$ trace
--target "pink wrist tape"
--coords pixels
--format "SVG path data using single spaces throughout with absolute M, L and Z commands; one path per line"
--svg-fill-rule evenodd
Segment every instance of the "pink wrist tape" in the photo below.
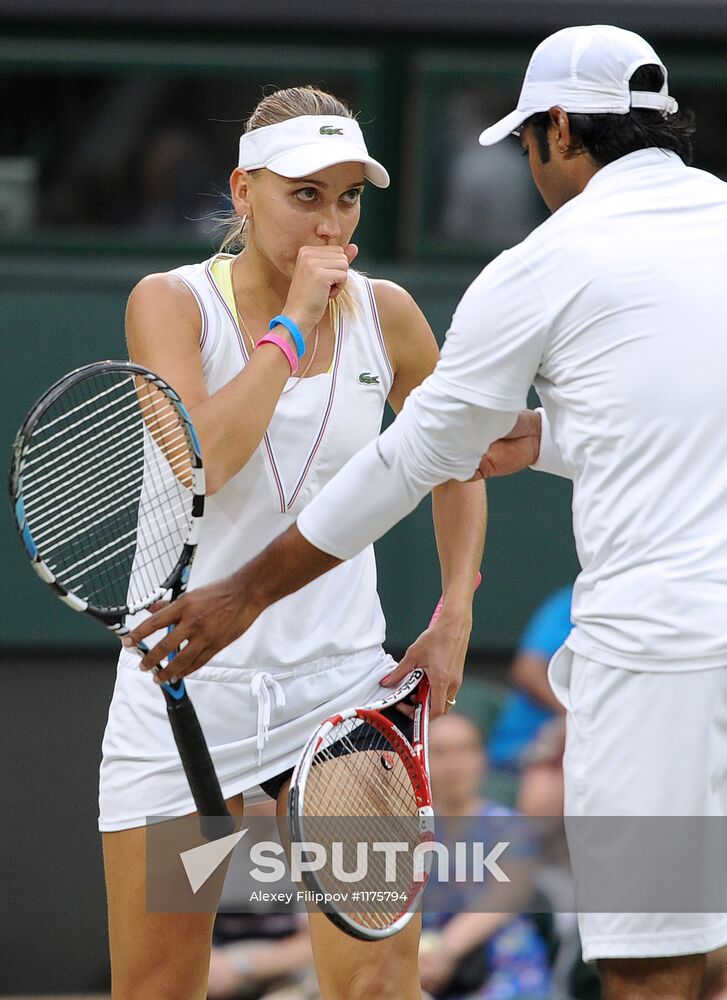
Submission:
M 294 375 L 298 369 L 298 359 L 295 351 L 291 345 L 281 335 L 270 332 L 257 341 L 257 346 L 266 343 L 271 343 L 278 347 L 284 354 L 290 365 L 291 375 Z

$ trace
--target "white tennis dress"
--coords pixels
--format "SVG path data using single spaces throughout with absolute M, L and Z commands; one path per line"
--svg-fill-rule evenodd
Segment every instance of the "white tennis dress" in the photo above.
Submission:
M 266 610 L 248 631 L 186 680 L 226 797 L 245 790 L 249 802 L 262 795 L 258 784 L 292 767 L 312 728 L 331 712 L 380 697 L 379 681 L 395 664 L 382 648 L 386 628 L 376 589 L 376 566 L 371 545 L 359 555 Z M 338 319 L 332 365 L 328 372 L 304 379 L 290 379 L 279 401 L 265 437 L 245 467 L 206 502 L 202 531 L 188 589 L 226 577 L 252 558 L 293 522 L 298 513 L 358 449 L 378 435 L 385 403 L 393 381 L 370 281 L 356 272 L 349 272 L 348 286 L 356 303 L 353 312 Z M 116 683 L 104 739 L 100 779 L 100 830 L 111 831 L 144 825 L 148 816 L 184 815 L 195 810 L 166 714 L 166 700 L 149 675 L 140 672 L 138 656 L 124 650 L 119 657 Z M 207 389 L 213 394 L 239 373 L 250 357 L 236 318 L 231 277 L 232 256 L 220 255 L 173 271 L 195 295 L 202 321 L 200 348 Z

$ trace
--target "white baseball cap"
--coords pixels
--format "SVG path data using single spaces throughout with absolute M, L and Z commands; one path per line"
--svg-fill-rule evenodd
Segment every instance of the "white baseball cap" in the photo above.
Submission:
M 383 166 L 369 155 L 358 123 L 352 118 L 337 116 L 318 116 L 309 115 L 295 117 L 275 124 L 254 129 L 240 137 L 238 166 L 247 170 L 266 168 L 286 178 L 304 177 L 330 166 L 345 162 L 361 162 L 364 166 L 364 174 L 376 187 L 384 188 L 390 185 L 389 174 Z
M 610 25 L 592 25 L 565 28 L 549 36 L 535 50 L 529 62 L 516 110 L 483 131 L 479 138 L 480 144 L 487 146 L 495 144 L 516 130 L 533 114 L 558 106 L 567 112 L 590 114 L 602 113 L 625 114 L 632 108 L 650 108 L 670 115 L 678 110 L 678 103 L 668 95 L 666 69 L 651 45 L 636 33 Z M 664 72 L 664 84 L 659 92 L 629 91 L 629 82 L 633 74 L 640 66 L 657 64 Z

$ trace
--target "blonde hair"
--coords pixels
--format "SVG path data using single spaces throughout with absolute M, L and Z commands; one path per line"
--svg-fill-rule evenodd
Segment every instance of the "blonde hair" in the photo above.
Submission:
M 276 90 L 265 96 L 256 107 L 245 125 L 245 133 L 297 117 L 311 115 L 334 116 L 354 118 L 350 108 L 342 101 L 330 94 L 310 85 Z M 244 249 L 246 217 L 241 218 L 233 211 L 219 221 L 226 228 L 219 252 L 224 253 L 236 253 Z M 355 303 L 349 288 L 345 288 L 329 305 L 333 326 L 337 323 L 339 310 L 346 314 L 356 314 Z

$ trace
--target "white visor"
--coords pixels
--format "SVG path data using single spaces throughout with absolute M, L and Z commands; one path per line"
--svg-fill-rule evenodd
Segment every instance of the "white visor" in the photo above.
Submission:
M 383 166 L 369 155 L 358 123 L 353 118 L 334 116 L 299 116 L 275 124 L 254 129 L 240 137 L 238 166 L 247 170 L 266 168 L 284 177 L 291 178 L 305 177 L 331 166 L 347 162 L 358 162 L 364 164 L 364 176 L 377 187 L 384 188 L 390 185 L 389 174 Z

